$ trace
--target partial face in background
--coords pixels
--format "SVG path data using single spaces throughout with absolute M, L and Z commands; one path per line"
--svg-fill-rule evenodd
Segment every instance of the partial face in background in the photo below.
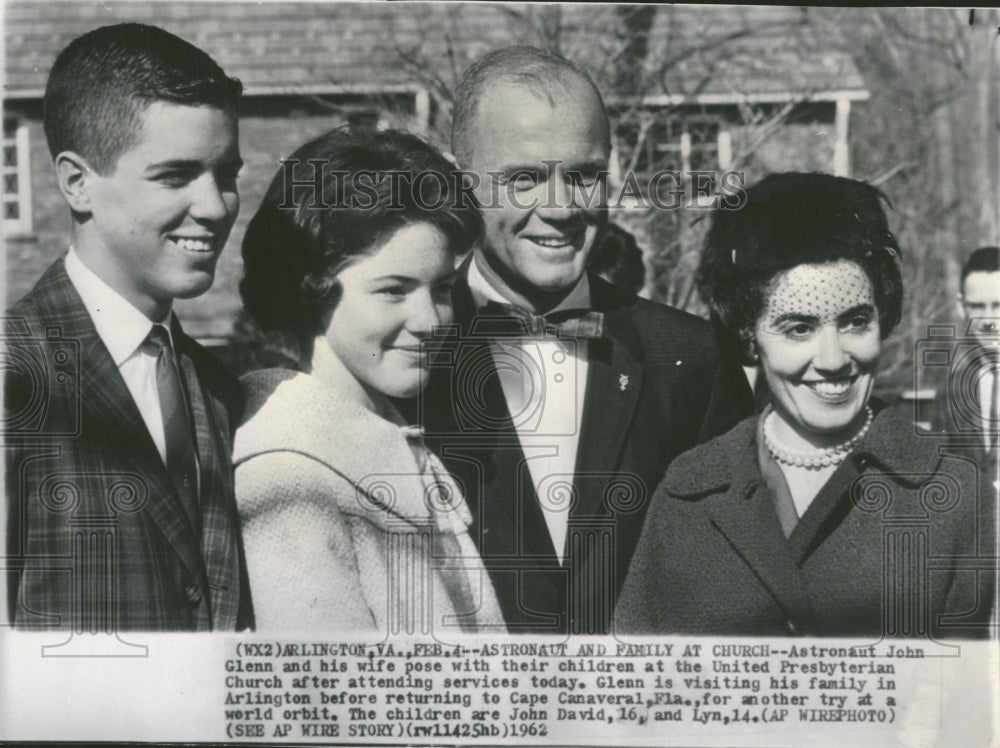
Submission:
M 121 155 L 106 176 L 87 169 L 86 188 L 90 213 L 78 236 L 78 250 L 85 262 L 114 289 L 153 320 L 162 318 L 175 298 L 190 298 L 208 291 L 213 281 L 216 264 L 240 208 L 236 179 L 242 164 L 238 144 L 238 125 L 234 116 L 221 109 L 154 102 L 143 112 L 140 129 L 133 145 Z
M 421 341 L 430 336 L 435 325 L 450 323 L 452 319 L 451 290 L 455 278 L 454 257 L 444 233 L 429 223 L 414 223 L 403 226 L 369 254 L 361 257 L 337 275 L 341 292 L 324 337 L 341 363 L 367 392 L 401 398 L 414 397 L 425 384 L 429 370 L 427 359 L 421 351 Z
M 970 272 L 963 284 L 960 310 L 964 318 L 970 321 L 969 332 L 983 345 L 995 345 L 1000 342 L 1000 271 L 988 272 Z
M 755 342 L 761 366 L 772 394 L 772 401 L 778 418 L 784 425 L 780 433 L 791 445 L 821 447 L 838 443 L 850 437 L 859 425 L 872 388 L 880 351 L 880 330 L 871 281 L 861 267 L 847 259 L 831 263 L 799 265 L 779 275 L 772 283 L 765 310 L 755 327 Z
M 484 92 L 470 130 L 471 162 L 460 166 L 477 174 L 479 183 L 476 194 L 482 204 L 486 230 L 481 252 L 491 274 L 538 311 L 546 311 L 552 299 L 571 290 L 584 273 L 588 257 L 607 218 L 604 184 L 609 158 L 608 125 L 597 97 L 585 83 L 571 78 L 565 91 L 552 100 L 523 86 L 500 81 Z

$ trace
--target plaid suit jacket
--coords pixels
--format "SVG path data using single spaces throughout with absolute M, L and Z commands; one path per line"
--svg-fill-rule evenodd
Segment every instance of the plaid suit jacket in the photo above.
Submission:
M 175 346 L 191 399 L 200 464 L 201 538 L 197 536 L 137 407 L 60 260 L 48 269 L 32 291 L 7 313 L 4 442 L 6 462 L 8 601 L 12 623 L 18 628 L 56 628 L 95 632 L 121 630 L 233 630 L 252 626 L 252 609 L 233 490 L 232 429 L 239 418 L 239 386 L 218 362 L 174 325 Z

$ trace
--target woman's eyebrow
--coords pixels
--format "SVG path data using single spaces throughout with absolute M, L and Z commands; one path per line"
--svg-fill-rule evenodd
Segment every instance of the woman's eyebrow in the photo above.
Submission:
M 849 317 L 864 312 L 873 312 L 875 308 L 873 304 L 869 303 L 855 305 L 855 306 L 839 314 L 838 315 L 838 319 Z
M 409 276 L 394 274 L 390 274 L 371 278 L 368 282 L 372 284 L 383 282 L 393 282 L 406 284 L 416 282 L 415 278 Z
M 791 321 L 798 322 L 816 323 L 820 320 L 817 316 L 794 312 L 787 312 L 776 317 L 771 324 L 777 324 Z

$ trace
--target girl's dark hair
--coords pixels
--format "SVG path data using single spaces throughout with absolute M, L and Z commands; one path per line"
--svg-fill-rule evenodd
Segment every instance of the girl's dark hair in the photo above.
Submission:
M 246 310 L 263 331 L 290 333 L 301 341 L 317 336 L 339 297 L 338 273 L 356 257 L 368 254 L 406 224 L 426 222 L 441 230 L 456 256 L 470 249 L 484 229 L 476 198 L 462 186 L 462 174 L 433 147 L 414 135 L 395 130 L 345 129 L 332 130 L 303 145 L 281 165 L 248 228 L 241 245 L 245 273 L 239 288 Z
M 749 362 L 749 346 L 756 323 L 763 312 L 773 281 L 779 274 L 801 264 L 819 264 L 848 259 L 862 268 L 872 283 L 883 339 L 900 321 L 903 295 L 899 247 L 888 225 L 882 202 L 889 202 L 881 191 L 865 182 L 819 173 L 782 173 L 769 176 L 747 189 L 742 207 L 723 206 L 714 210 L 697 274 L 698 289 L 710 309 L 712 320 L 724 339 Z

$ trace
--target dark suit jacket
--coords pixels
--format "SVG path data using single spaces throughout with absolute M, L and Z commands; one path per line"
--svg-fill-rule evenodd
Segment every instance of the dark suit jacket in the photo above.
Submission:
M 420 399 L 420 415 L 431 444 L 464 489 L 474 518 L 473 534 L 488 569 L 510 632 L 599 633 L 610 630 L 612 611 L 641 527 L 651 493 L 673 457 L 725 430 L 751 412 L 752 402 L 746 379 L 735 362 L 723 362 L 708 323 L 689 314 L 630 295 L 596 277 L 591 277 L 592 308 L 605 314 L 605 338 L 589 342 L 589 366 L 572 494 L 565 566 L 560 566 L 490 353 L 490 336 L 479 334 L 471 293 L 463 278 L 452 294 L 460 334 L 432 372 L 430 383 Z
M 984 436 L 983 407 L 978 386 L 982 371 L 991 366 L 990 354 L 971 339 L 964 338 L 949 345 L 939 346 L 940 350 L 947 352 L 950 365 L 945 376 L 939 376 L 936 382 L 936 397 L 925 417 L 930 421 L 932 430 L 944 438 L 949 453 L 968 458 L 976 462 L 989 480 L 996 481 L 998 477 L 998 449 L 988 449 Z M 995 427 L 991 434 L 993 445 L 998 440 Z
M 657 490 L 616 611 L 615 633 L 779 636 L 783 635 L 987 637 L 995 568 L 994 505 L 970 461 L 941 455 L 937 439 L 915 436 L 912 423 L 896 411 L 884 410 L 876 416 L 868 434 L 828 480 L 786 540 L 772 498 L 759 470 L 755 419 L 749 419 L 728 433 L 677 458 Z
M 252 610 L 233 491 L 232 430 L 238 418 L 238 386 L 219 363 L 175 325 L 172 335 L 191 399 L 200 465 L 200 538 L 180 501 L 142 417 L 60 259 L 48 269 L 32 291 L 8 312 L 6 321 L 5 431 L 9 603 L 14 624 L 22 628 L 51 627 L 87 631 L 142 630 L 232 630 L 252 625 Z

